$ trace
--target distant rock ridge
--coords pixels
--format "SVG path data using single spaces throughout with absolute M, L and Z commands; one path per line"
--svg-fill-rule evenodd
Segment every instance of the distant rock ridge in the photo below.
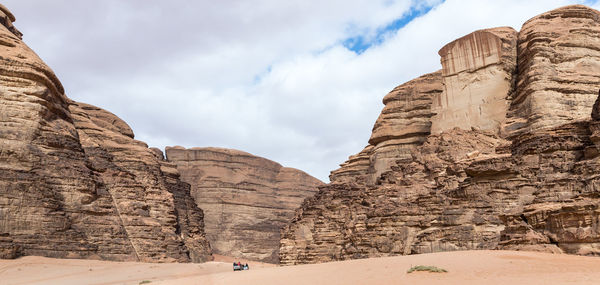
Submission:
M 402 84 L 383 98 L 385 106 L 374 127 L 369 145 L 330 174 L 331 182 L 302 204 L 293 221 L 281 231 L 280 260 L 283 265 L 322 262 L 347 259 L 456 250 L 487 249 L 533 250 L 586 255 L 600 255 L 600 129 L 598 119 L 600 75 L 600 12 L 581 4 L 559 8 L 532 18 L 517 32 L 508 27 L 476 31 L 452 42 L 440 50 L 442 70 Z
M 204 236 L 203 213 L 193 202 L 188 184 L 182 182 L 174 165 L 163 160 L 143 142 L 135 140 L 131 128 L 123 121 L 113 114 L 91 105 L 75 102 L 67 98 L 60 82 L 49 67 L 21 41 L 21 35 L 12 24 L 14 17 L 5 7 L 0 5 L 0 117 L 0 258 L 13 258 L 25 255 L 34 255 L 62 258 L 86 258 L 125 261 L 164 262 L 200 262 L 212 259 L 210 247 Z
M 279 263 L 279 254 L 280 229 L 292 219 L 296 210 L 305 198 L 313 196 L 323 183 L 317 179 L 297 169 L 283 167 L 279 163 L 238 150 L 210 147 L 202 148 L 196 147 L 188 149 L 181 147 L 167 147 L 165 151 L 167 160 L 176 165 L 183 181 L 192 185 L 191 192 L 198 206 L 204 210 L 205 232 L 214 252 L 218 254 L 272 263 Z

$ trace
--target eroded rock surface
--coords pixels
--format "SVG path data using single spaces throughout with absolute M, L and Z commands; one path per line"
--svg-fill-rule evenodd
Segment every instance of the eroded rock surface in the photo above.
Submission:
M 13 258 L 24 255 L 35 255 L 63 258 L 97 258 L 123 261 L 168 262 L 204 261 L 210 258 L 211 252 L 203 232 L 203 212 L 193 204 L 188 185 L 180 181 L 175 166 L 161 160 L 142 142 L 133 139 L 133 133 L 127 124 L 111 113 L 90 105 L 74 102 L 66 97 L 62 86 L 50 68 L 19 39 L 21 35 L 12 25 L 14 18 L 5 7 L 0 6 L 0 116 L 0 258 Z
M 282 230 L 280 256 L 282 264 L 316 263 L 334 260 L 467 249 L 505 249 L 532 250 L 600 256 L 600 198 L 599 169 L 600 124 L 597 107 L 599 83 L 596 65 L 600 35 L 600 12 L 580 5 L 574 5 L 547 12 L 526 22 L 519 34 L 516 46 L 514 32 L 504 28 L 492 29 L 503 33 L 488 35 L 489 30 L 477 31 L 446 46 L 440 52 L 443 71 L 437 82 L 444 91 L 433 92 L 432 101 L 422 105 L 425 113 L 435 114 L 421 130 L 422 139 L 404 152 L 390 155 L 382 171 L 373 171 L 374 151 L 382 141 L 372 137 L 393 137 L 414 128 L 410 121 L 397 121 L 398 125 L 385 136 L 378 135 L 380 119 L 376 124 L 369 146 L 332 173 L 332 183 L 324 187 L 312 198 L 305 201 L 292 222 Z M 462 112 L 485 106 L 496 99 L 506 108 L 489 112 L 467 112 L 457 119 L 449 118 L 458 110 Z M 478 90 L 467 104 L 440 103 L 437 99 L 464 97 L 472 90 Z M 410 113 L 400 108 L 392 112 L 387 103 L 381 117 L 405 117 Z M 443 125 L 436 122 L 445 115 Z M 519 52 L 514 65 L 517 44 Z
M 369 145 L 358 154 L 350 157 L 340 168 L 331 172 L 330 178 L 331 182 L 356 181 L 375 183 L 377 178 L 384 172 L 389 170 L 396 160 L 411 157 L 411 149 L 423 143 L 431 131 L 431 118 L 434 114 L 431 109 L 432 99 L 442 92 L 441 72 L 427 74 L 399 86 L 386 95 L 383 100 L 385 107 L 374 125 L 372 134 L 369 140 Z
M 554 10 L 535 17 L 526 22 L 519 33 L 518 76 L 516 97 L 512 100 L 511 111 L 511 123 L 507 125 L 506 130 L 509 134 L 516 135 L 521 132 L 534 132 L 538 130 L 556 127 L 577 120 L 589 119 L 592 106 L 597 96 L 600 83 L 600 22 L 597 11 L 581 5 L 577 5 Z
M 198 148 L 166 147 L 166 155 L 168 160 L 176 165 L 182 179 L 192 185 L 192 195 L 200 208 L 205 211 L 205 230 L 214 252 L 224 255 L 274 263 L 278 263 L 280 229 L 289 222 L 304 199 L 314 195 L 323 182 L 297 169 L 283 167 L 278 163 L 237 150 L 218 148 Z
M 513 91 L 513 75 L 516 71 L 517 39 L 517 32 L 510 28 L 496 28 L 477 31 L 454 41 L 446 45 L 439 51 L 442 67 L 443 92 L 437 95 L 433 100 L 432 111 L 436 114 L 432 120 L 432 133 L 436 134 L 456 127 L 467 130 L 474 128 L 498 132 L 506 117 L 510 97 Z

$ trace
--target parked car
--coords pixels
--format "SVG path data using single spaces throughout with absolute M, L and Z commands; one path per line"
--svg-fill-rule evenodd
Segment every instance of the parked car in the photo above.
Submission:
M 242 268 L 241 263 L 235 263 L 234 261 L 233 266 L 233 271 L 239 271 L 243 270 L 243 266 Z
M 249 270 L 249 267 L 247 263 L 243 265 L 242 266 L 241 262 L 234 262 L 233 265 L 233 269 L 234 271 Z

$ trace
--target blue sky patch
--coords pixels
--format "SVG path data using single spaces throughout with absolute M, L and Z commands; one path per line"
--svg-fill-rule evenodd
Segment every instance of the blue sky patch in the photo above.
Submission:
M 363 34 L 343 40 L 342 45 L 357 54 L 360 54 L 372 46 L 380 44 L 384 39 L 387 34 L 394 32 L 402 28 L 416 18 L 426 14 L 436 6 L 443 3 L 444 1 L 443 1 L 433 6 L 414 6 L 406 13 L 397 19 L 385 26 L 377 29 L 375 36 L 369 37 Z

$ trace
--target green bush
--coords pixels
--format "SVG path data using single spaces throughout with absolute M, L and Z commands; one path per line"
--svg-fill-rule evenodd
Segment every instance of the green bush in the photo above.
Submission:
M 410 268 L 407 272 L 407 273 L 411 273 L 415 271 L 426 271 L 430 272 L 441 273 L 448 272 L 447 270 L 433 266 L 429 266 L 417 265 L 419 266 L 414 266 Z

